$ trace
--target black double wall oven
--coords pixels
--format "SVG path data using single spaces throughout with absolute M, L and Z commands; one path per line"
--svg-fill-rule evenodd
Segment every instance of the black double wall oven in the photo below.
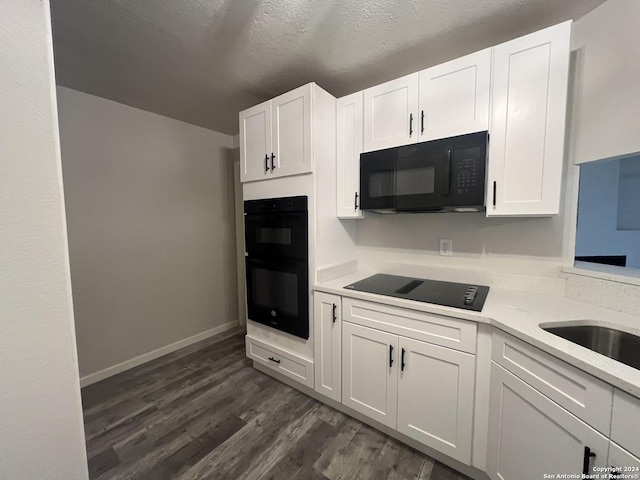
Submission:
M 306 196 L 289 197 L 244 201 L 245 223 L 247 306 L 249 319 L 305 339 L 309 337 L 308 236 L 308 204 Z

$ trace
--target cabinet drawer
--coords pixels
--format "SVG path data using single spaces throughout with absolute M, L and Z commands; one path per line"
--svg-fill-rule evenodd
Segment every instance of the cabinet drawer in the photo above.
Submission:
M 375 303 L 348 298 L 344 298 L 343 305 L 343 320 L 415 339 L 469 353 L 476 353 L 476 337 L 477 327 L 476 323 L 453 318 Z
M 502 332 L 496 331 L 493 335 L 493 343 L 492 356 L 493 360 L 584 421 L 605 435 L 609 435 L 611 412 L 612 387 L 603 382 L 528 344 L 512 337 Z
M 640 457 L 640 399 L 639 399 L 619 390 L 615 389 L 613 396 L 613 406 L 611 430 L 611 440 L 628 450 L 632 454 Z
M 313 366 L 313 362 L 258 340 L 247 335 L 246 338 L 246 353 L 249 358 L 278 372 L 311 388 L 314 388 Z

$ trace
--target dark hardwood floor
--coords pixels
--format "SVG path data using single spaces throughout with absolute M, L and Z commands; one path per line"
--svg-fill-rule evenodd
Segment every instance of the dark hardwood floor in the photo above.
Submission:
M 460 480 L 467 478 L 393 439 L 253 369 L 245 354 L 243 333 L 234 331 L 171 354 L 85 388 L 82 393 L 90 475 L 91 479 L 271 479 L 276 480 L 403 479 Z

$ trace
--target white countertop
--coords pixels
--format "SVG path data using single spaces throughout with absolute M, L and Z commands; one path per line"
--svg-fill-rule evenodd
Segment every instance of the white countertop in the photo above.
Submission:
M 640 318 L 560 296 L 537 294 L 491 287 L 482 312 L 475 312 L 421 302 L 351 290 L 343 287 L 374 274 L 376 272 L 356 272 L 315 286 L 313 290 L 421 311 L 439 314 L 492 325 L 563 360 L 572 365 L 614 386 L 635 396 L 640 398 L 640 371 L 545 331 L 540 328 L 539 324 L 588 320 L 590 324 L 610 327 L 629 332 L 640 336 Z

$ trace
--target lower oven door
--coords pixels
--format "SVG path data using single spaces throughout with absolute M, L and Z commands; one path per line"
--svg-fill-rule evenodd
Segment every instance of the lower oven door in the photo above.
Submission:
M 309 337 L 309 309 L 308 266 L 306 261 L 298 261 L 279 258 L 275 259 L 267 259 L 251 257 L 246 257 L 247 292 L 247 307 L 249 320 L 255 321 L 305 339 Z

